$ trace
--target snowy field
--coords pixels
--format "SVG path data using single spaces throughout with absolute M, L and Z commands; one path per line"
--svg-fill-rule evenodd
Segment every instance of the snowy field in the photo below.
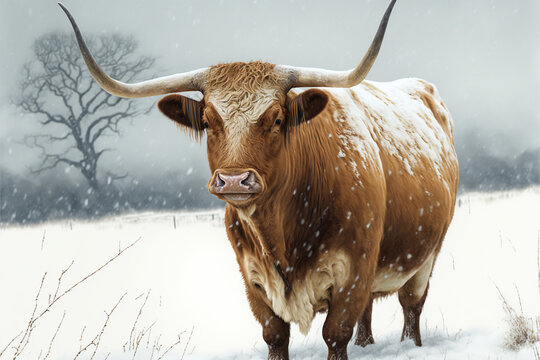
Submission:
M 111 218 L 97 222 L 71 221 L 0 229 L 0 352 L 9 344 L 0 358 L 13 359 L 18 347 L 20 354 L 17 359 L 239 359 L 264 359 L 267 351 L 259 327 L 251 315 L 233 253 L 227 240 L 220 212 L 194 214 L 148 213 Z M 423 348 L 416 348 L 410 341 L 399 343 L 403 315 L 396 296 L 375 303 L 373 315 L 373 328 L 376 344 L 364 349 L 349 344 L 350 359 L 534 359 L 531 346 L 516 352 L 502 349 L 507 326 L 498 287 L 510 305 L 527 315 L 540 316 L 540 295 L 538 253 L 540 230 L 540 188 L 520 191 L 491 194 L 466 194 L 462 196 L 433 275 L 429 294 L 422 317 Z M 326 347 L 320 335 L 324 316 L 317 316 L 308 337 L 301 336 L 294 324 L 291 340 L 291 358 L 296 359 L 326 359 Z M 29 324 L 33 313 L 36 320 Z M 139 239 L 131 248 L 125 248 Z

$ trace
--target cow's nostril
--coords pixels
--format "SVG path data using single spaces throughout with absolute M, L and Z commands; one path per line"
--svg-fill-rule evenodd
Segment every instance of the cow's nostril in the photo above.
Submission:
M 216 178 L 216 185 L 217 187 L 221 187 L 225 186 L 225 181 L 221 178 L 219 174 L 218 174 Z
M 245 186 L 250 186 L 254 185 L 255 182 L 256 184 L 255 177 L 255 176 L 253 172 L 249 172 L 249 175 L 245 179 L 241 181 L 241 184 Z
M 249 179 L 249 175 L 247 178 L 241 181 L 241 184 L 247 186 L 249 185 L 248 181 Z

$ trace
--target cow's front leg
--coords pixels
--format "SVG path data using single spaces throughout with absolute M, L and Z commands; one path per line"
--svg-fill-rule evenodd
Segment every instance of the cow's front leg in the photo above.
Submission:
M 289 354 L 288 349 L 290 334 L 290 324 L 284 321 L 274 313 L 270 307 L 268 307 L 261 297 L 260 290 L 248 285 L 247 293 L 250 306 L 255 317 L 262 326 L 263 339 L 268 344 L 268 360 L 289 360 Z
M 347 346 L 353 334 L 354 327 L 368 302 L 370 294 L 366 291 L 364 295 L 352 286 L 344 288 L 340 288 L 334 291 L 326 320 L 323 327 L 323 336 L 328 348 L 328 360 L 347 360 Z
M 285 322 L 280 318 L 273 314 L 263 325 L 263 337 L 268 346 L 269 351 L 268 356 L 268 360 L 284 360 L 289 359 L 288 349 L 290 333 L 290 324 Z
M 365 308 L 361 317 L 358 322 L 357 330 L 357 334 L 355 342 L 355 345 L 359 345 L 365 347 L 370 344 L 374 344 L 374 339 L 372 333 L 371 321 L 372 319 L 372 314 L 373 298 L 370 298 Z

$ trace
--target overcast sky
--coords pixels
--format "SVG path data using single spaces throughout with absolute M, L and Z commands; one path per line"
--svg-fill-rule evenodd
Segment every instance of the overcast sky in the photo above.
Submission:
M 419 77 L 435 83 L 454 117 L 457 137 L 474 128 L 496 151 L 511 154 L 540 145 L 540 0 L 397 0 L 379 57 L 367 79 L 379 81 L 388 81 L 404 77 Z M 162 75 L 185 71 L 222 62 L 260 60 L 285 64 L 343 70 L 356 66 L 370 42 L 388 2 L 381 0 L 321 1 L 306 0 L 198 1 L 172 0 L 101 0 L 85 1 L 65 0 L 64 4 L 70 9 L 84 34 L 120 33 L 133 35 L 139 42 L 141 53 L 158 57 L 157 71 Z M 66 18 L 54 0 L 0 0 L 0 159 L 4 167 L 22 171 L 36 155 L 16 143 L 25 134 L 40 131 L 34 120 L 20 114 L 10 103 L 18 88 L 22 64 L 32 59 L 32 44 L 36 38 L 50 31 L 72 31 Z M 115 142 L 118 151 L 107 158 L 108 162 L 132 172 L 187 167 L 207 169 L 204 145 L 195 144 L 182 134 L 155 109 L 148 116 L 134 121 Z

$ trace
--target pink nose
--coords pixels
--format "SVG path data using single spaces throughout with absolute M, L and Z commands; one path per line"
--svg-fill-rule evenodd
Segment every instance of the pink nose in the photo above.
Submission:
M 260 187 L 255 176 L 253 172 L 248 171 L 241 174 L 235 175 L 227 175 L 218 173 L 215 179 L 214 184 L 214 192 L 222 194 L 243 194 L 256 193 L 260 191 Z

